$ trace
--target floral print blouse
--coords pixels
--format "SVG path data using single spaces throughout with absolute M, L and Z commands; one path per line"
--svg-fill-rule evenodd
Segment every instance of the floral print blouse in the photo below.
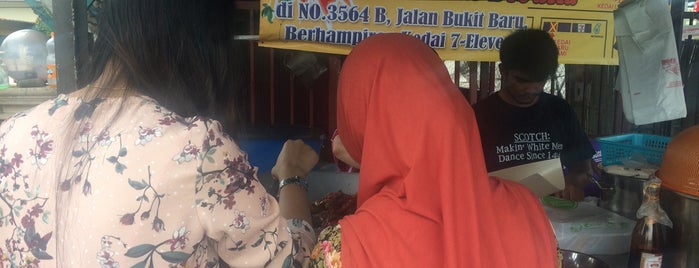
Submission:
M 132 96 L 125 99 L 100 99 L 89 102 L 66 95 L 62 95 L 6 120 L 0 128 L 0 267 L 218 267 L 225 263 L 231 267 L 298 267 L 307 260 L 316 237 L 308 222 L 296 219 L 287 220 L 281 217 L 276 199 L 267 193 L 256 177 L 257 169 L 247 162 L 247 155 L 223 132 L 218 122 L 203 118 L 183 118 L 143 96 Z

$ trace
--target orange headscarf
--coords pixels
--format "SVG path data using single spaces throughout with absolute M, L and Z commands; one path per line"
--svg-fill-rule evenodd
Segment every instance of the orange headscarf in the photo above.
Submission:
M 342 262 L 344 267 L 552 267 L 557 266 L 556 243 L 552 228 L 538 198 L 520 184 L 495 178 L 489 178 L 486 171 L 476 121 L 471 107 L 452 82 L 444 64 L 435 52 L 421 41 L 411 36 L 396 33 L 371 36 L 357 45 L 346 59 L 339 78 L 338 107 L 338 126 L 343 142 L 351 156 L 361 164 L 357 199 L 358 209 L 356 213 L 341 219 L 342 237 Z

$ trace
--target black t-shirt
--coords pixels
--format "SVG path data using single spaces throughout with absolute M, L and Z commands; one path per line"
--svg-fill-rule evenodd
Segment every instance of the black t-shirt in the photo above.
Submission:
M 542 93 L 534 106 L 524 108 L 511 105 L 502 100 L 498 94 L 493 94 L 475 105 L 474 109 L 479 127 L 486 164 L 488 172 L 519 165 L 560 157 L 564 166 L 590 158 L 594 155 L 594 151 L 573 110 L 565 100 L 547 93 Z

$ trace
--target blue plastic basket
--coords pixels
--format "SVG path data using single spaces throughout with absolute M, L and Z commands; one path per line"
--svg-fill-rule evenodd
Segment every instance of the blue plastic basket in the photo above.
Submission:
M 644 156 L 648 163 L 658 165 L 662 162 L 662 158 L 666 147 L 672 138 L 669 137 L 646 134 L 625 134 L 614 136 L 602 137 L 598 139 L 600 144 L 602 159 L 602 164 L 606 166 L 622 164 L 624 160 L 629 159 L 633 156 L 639 154 Z

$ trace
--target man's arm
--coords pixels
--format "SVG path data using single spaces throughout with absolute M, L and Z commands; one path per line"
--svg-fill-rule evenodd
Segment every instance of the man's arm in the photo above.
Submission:
M 589 179 L 592 174 L 592 162 L 590 158 L 583 160 L 567 166 L 568 170 L 567 174 L 564 179 L 565 179 L 565 186 L 564 190 L 554 194 L 557 198 L 558 197 L 575 201 L 582 201 L 584 197 L 584 187 L 589 183 Z

